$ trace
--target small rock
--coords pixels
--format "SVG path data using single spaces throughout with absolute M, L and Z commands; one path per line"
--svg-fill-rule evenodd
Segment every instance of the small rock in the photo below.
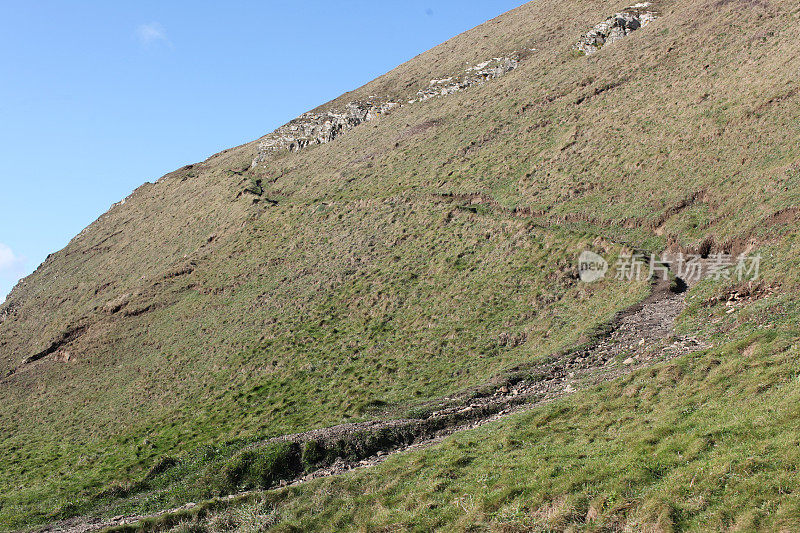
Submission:
M 636 361 L 634 358 L 630 357 L 623 362 L 624 365 L 630 365 L 636 362 Z

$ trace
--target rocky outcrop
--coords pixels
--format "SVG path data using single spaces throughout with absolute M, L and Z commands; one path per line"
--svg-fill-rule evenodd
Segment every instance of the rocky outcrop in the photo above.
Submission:
M 308 147 L 328 143 L 355 127 L 389 113 L 394 108 L 401 107 L 400 103 L 391 101 L 387 98 L 374 97 L 364 102 L 349 102 L 344 109 L 319 113 L 305 113 L 263 138 L 258 146 L 258 154 L 253 161 L 253 167 L 266 160 L 270 154 L 277 152 L 297 152 Z M 407 104 L 412 104 L 433 98 L 447 96 L 470 87 L 502 76 L 517 68 L 521 60 L 519 52 L 514 52 L 511 57 L 495 57 L 465 70 L 464 74 L 431 80 L 428 87 L 418 92 Z
M 258 154 L 253 161 L 253 167 L 266 160 L 273 152 L 296 152 L 308 147 L 328 143 L 355 127 L 389 113 L 402 105 L 385 97 L 373 97 L 363 102 L 350 102 L 341 110 L 336 110 L 320 113 L 309 112 L 302 115 L 263 138 L 259 144 Z M 443 97 L 499 77 L 516 69 L 521 62 L 521 53 L 514 51 L 510 57 L 493 58 L 466 69 L 464 73 L 430 81 L 428 87 L 419 91 L 406 105 L 412 104 L 437 97 Z
M 309 146 L 329 143 L 340 135 L 361 124 L 372 120 L 387 113 L 392 109 L 400 105 L 399 103 L 375 99 L 371 99 L 365 102 L 352 102 L 347 104 L 343 110 L 320 113 L 306 113 L 288 123 L 263 139 L 259 145 L 259 156 L 254 163 L 261 161 L 269 152 L 284 151 L 296 152 Z
M 575 44 L 573 48 L 587 55 L 594 54 L 604 46 L 619 40 L 655 20 L 658 16 L 656 11 L 651 10 L 651 3 L 645 2 L 630 7 L 598 24 Z
M 375 119 L 402 105 L 386 97 L 376 97 L 364 101 L 350 102 L 341 109 L 322 112 L 310 112 L 302 115 L 263 138 L 259 144 L 258 152 L 251 165 L 255 166 L 269 158 L 270 154 L 278 152 L 297 152 L 311 146 L 326 144 L 355 127 Z M 522 52 L 514 51 L 507 57 L 496 57 L 467 68 L 460 73 L 430 80 L 428 87 L 420 90 L 408 100 L 405 106 L 435 98 L 441 98 L 500 77 L 518 68 L 523 58 L 536 49 L 527 49 Z M 651 8 L 651 3 L 645 2 L 634 5 L 598 24 L 575 44 L 575 49 L 587 55 L 595 53 L 601 48 L 626 36 L 653 21 L 657 16 L 657 12 Z
M 516 69 L 521 61 L 517 52 L 513 52 L 512 57 L 493 58 L 475 66 L 467 68 L 463 75 L 431 80 L 428 88 L 418 91 L 416 98 L 409 101 L 410 104 L 436 97 L 446 96 L 467 88 L 499 77 Z
M 364 101 L 347 103 L 343 109 L 326 111 L 321 113 L 310 112 L 302 115 L 263 138 L 259 144 L 258 153 L 252 164 L 257 165 L 276 152 L 296 152 L 311 146 L 327 144 L 353 128 L 386 114 L 402 104 L 385 97 L 376 96 Z M 409 105 L 435 98 L 441 98 L 500 77 L 518 68 L 522 59 L 536 49 L 528 49 L 522 52 L 514 51 L 507 57 L 496 57 L 467 68 L 461 73 L 430 80 L 428 87 L 420 90 L 407 101 Z M 657 16 L 650 3 L 644 2 L 630 7 L 598 24 L 573 47 L 587 55 L 595 53 L 602 47 L 618 40 L 653 21 Z

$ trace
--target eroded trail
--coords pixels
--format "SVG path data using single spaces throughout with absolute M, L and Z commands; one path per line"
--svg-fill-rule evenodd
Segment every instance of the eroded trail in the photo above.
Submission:
M 643 367 L 672 359 L 681 355 L 712 347 L 695 336 L 675 336 L 675 321 L 685 305 L 684 295 L 671 292 L 666 282 L 656 286 L 652 295 L 642 302 L 619 315 L 606 335 L 591 345 L 555 358 L 526 371 L 530 375 L 538 378 L 524 379 L 510 385 L 500 386 L 490 395 L 436 411 L 426 420 L 402 420 L 340 426 L 284 437 L 280 440 L 293 440 L 326 439 L 357 430 L 416 425 L 419 432 L 419 439 L 412 443 L 380 451 L 375 455 L 353 463 L 342 461 L 311 473 L 288 484 L 295 485 L 312 479 L 344 473 L 355 468 L 362 468 L 381 463 L 393 454 L 428 446 L 456 432 L 475 428 L 508 415 L 526 410 L 596 384 L 613 379 Z M 460 418 L 464 420 L 436 429 L 442 420 Z M 457 397 L 445 400 L 458 401 Z
M 252 447 L 256 448 L 277 441 L 293 442 L 299 445 L 312 440 L 324 447 L 343 446 L 358 438 L 373 443 L 360 447 L 357 459 L 345 460 L 341 458 L 310 473 L 282 482 L 279 486 L 297 485 L 314 479 L 341 474 L 357 468 L 369 468 L 396 454 L 429 446 L 456 432 L 472 429 L 512 414 L 520 412 L 647 366 L 711 347 L 694 336 L 675 336 L 675 321 L 685 305 L 684 294 L 670 292 L 669 282 L 658 282 L 649 297 L 639 304 L 619 314 L 604 334 L 588 345 L 512 374 L 504 383 L 480 394 L 473 393 L 439 400 L 425 418 L 389 420 L 342 425 L 279 437 Z M 38 531 L 82 533 L 130 524 L 191 508 L 196 504 L 189 504 L 180 508 L 166 510 L 150 515 L 119 516 L 109 520 L 76 518 L 48 526 Z M 222 498 L 232 500 L 241 494 Z

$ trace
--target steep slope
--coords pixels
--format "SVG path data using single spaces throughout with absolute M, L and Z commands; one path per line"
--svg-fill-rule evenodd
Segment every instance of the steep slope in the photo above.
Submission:
M 0 422 L 3 428 L 0 523 L 10 528 L 76 513 L 111 481 L 139 479 L 162 457 L 239 437 L 247 441 L 393 414 L 486 382 L 510 368 L 529 363 L 586 340 L 596 327 L 647 295 L 647 284 L 610 279 L 588 286 L 577 281 L 576 256 L 587 247 L 614 259 L 624 245 L 645 251 L 762 252 L 765 293 L 734 314 L 715 305 L 736 283 L 723 279 L 694 287 L 684 325 L 724 345 L 771 324 L 781 342 L 765 342 L 765 353 L 792 345 L 794 314 L 798 163 L 798 44 L 793 35 L 800 9 L 789 1 L 664 1 L 648 7 L 658 18 L 586 58 L 574 48 L 596 25 L 627 6 L 604 1 L 570 3 L 541 0 L 524 6 L 441 45 L 371 83 L 312 112 L 317 116 L 341 115 L 351 102 L 390 102 L 402 104 L 333 136 L 327 126 L 308 135 L 330 141 L 294 152 L 262 139 L 180 170 L 142 188 L 98 220 L 18 286 L 0 310 Z M 507 65 L 514 67 L 440 98 L 422 98 L 429 91 L 496 64 Z M 537 416 L 557 436 L 558 411 L 572 413 L 572 427 L 584 427 L 579 408 L 566 406 Z M 604 402 L 631 418 L 631 404 L 610 402 L 601 390 L 576 405 Z M 688 371 L 673 386 L 697 387 Z M 432 512 L 438 525 L 452 522 L 453 514 Z M 680 390 L 670 405 L 682 410 Z M 642 408 L 655 410 L 657 393 Z M 410 499 L 417 480 L 406 478 Z M 388 512 L 383 525 L 402 519 Z M 377 476 L 397 476 L 390 466 Z M 688 358 L 687 369 L 704 363 Z M 489 445 L 475 452 L 488 458 Z

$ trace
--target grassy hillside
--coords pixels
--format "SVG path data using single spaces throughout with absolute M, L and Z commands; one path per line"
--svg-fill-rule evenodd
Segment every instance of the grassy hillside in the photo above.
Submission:
M 0 310 L 0 446 L 0 528 L 12 529 L 94 509 L 88 503 L 112 483 L 141 479 L 164 455 L 179 456 L 204 445 L 253 440 L 340 423 L 389 416 L 488 381 L 510 367 L 536 360 L 583 341 L 594 328 L 644 296 L 647 287 L 613 280 L 587 286 L 576 280 L 576 256 L 587 247 L 613 258 L 624 245 L 655 252 L 665 249 L 763 253 L 763 292 L 726 307 L 724 299 L 734 282 L 707 282 L 692 289 L 681 327 L 713 339 L 717 347 L 485 428 L 357 474 L 261 496 L 251 511 L 271 515 L 286 527 L 353 525 L 462 528 L 472 523 L 501 528 L 617 527 L 770 529 L 796 526 L 794 439 L 797 337 L 795 300 L 800 152 L 798 6 L 786 0 L 658 1 L 659 19 L 587 59 L 571 47 L 592 26 L 625 6 L 606 1 L 571 2 L 540 0 L 523 6 L 426 53 L 325 108 L 373 94 L 403 98 L 437 78 L 515 50 L 535 48 L 519 68 L 496 80 L 450 96 L 403 107 L 332 142 L 295 154 L 279 154 L 251 168 L 258 143 L 237 147 L 147 185 L 99 219 L 16 288 Z
M 276 531 L 336 531 L 357 529 L 371 531 L 397 530 L 604 531 L 634 530 L 639 531 L 793 531 L 800 520 L 800 505 L 794 492 L 798 482 L 798 360 L 797 329 L 751 335 L 720 349 L 649 370 L 598 389 L 475 431 L 460 433 L 430 450 L 397 456 L 372 469 L 251 497 L 229 508 L 213 510 L 198 523 L 210 531 L 253 530 L 274 526 Z M 172 518 L 185 529 L 196 520 L 189 514 Z

